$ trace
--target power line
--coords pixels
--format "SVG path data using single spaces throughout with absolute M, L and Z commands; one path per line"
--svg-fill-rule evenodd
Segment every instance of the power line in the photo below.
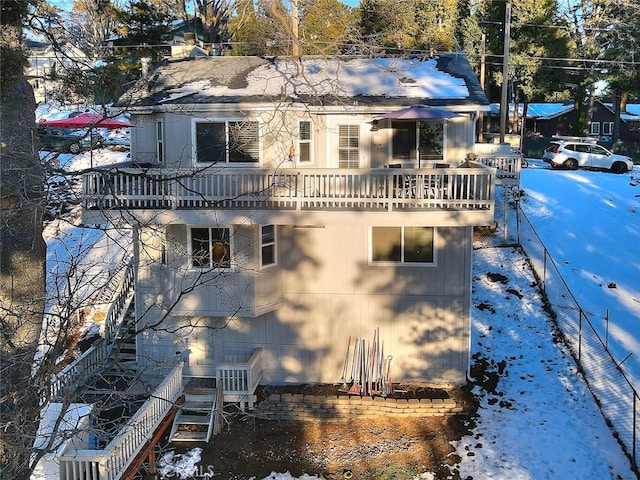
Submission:
M 553 61 L 585 63 L 589 63 L 609 65 L 621 65 L 636 66 L 640 65 L 640 62 L 636 61 L 614 60 L 597 59 L 577 58 L 555 57 L 541 57 L 525 55 L 521 56 L 526 59 L 538 60 Z M 501 59 L 503 58 L 503 55 L 493 54 L 488 54 L 485 56 Z

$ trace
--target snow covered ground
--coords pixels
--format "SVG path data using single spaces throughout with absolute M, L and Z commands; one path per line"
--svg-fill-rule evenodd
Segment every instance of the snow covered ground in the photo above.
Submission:
M 516 248 L 492 248 L 477 249 L 474 253 L 473 323 L 471 348 L 475 363 L 484 366 L 484 375 L 472 370 L 479 384 L 475 389 L 480 406 L 472 434 L 453 445 L 462 459 L 457 468 L 462 478 L 487 479 L 632 479 L 636 477 L 577 370 L 573 359 L 557 339 L 524 256 Z M 640 315 L 640 248 L 640 205 L 637 170 L 633 175 L 613 175 L 608 173 L 550 171 L 540 163 L 530 162 L 532 168 L 523 171 L 521 184 L 525 192 L 523 208 L 538 230 L 554 258 L 561 263 L 564 276 L 585 308 L 602 316 L 607 308 L 616 323 L 609 333 L 612 347 L 619 358 L 640 350 L 640 333 L 636 330 Z M 91 163 L 104 164 L 126 160 L 126 153 L 103 149 L 73 157 L 63 154 L 58 157 L 65 169 L 82 170 Z M 188 478 L 188 473 L 199 461 L 199 452 L 193 451 L 188 458 L 165 458 L 166 478 Z M 54 268 L 56 253 L 68 249 L 56 243 L 55 227 L 70 232 L 68 238 L 81 234 L 71 225 L 50 225 L 48 230 L 52 259 L 49 268 Z M 624 366 L 634 379 L 640 378 L 640 359 L 632 355 Z M 275 480 L 292 480 L 291 474 L 275 472 L 267 478 Z M 616 283 L 617 289 L 602 288 L 612 282 Z M 313 480 L 314 471 L 300 479 Z M 420 479 L 432 478 L 428 471 Z M 106 240 L 93 239 L 99 245 Z
M 637 389 L 640 384 L 640 286 L 640 164 L 631 174 L 619 175 L 587 171 L 553 171 L 543 168 L 540 162 L 531 162 L 532 168 L 524 170 L 521 185 L 526 192 L 521 206 L 550 252 L 569 287 L 603 339 L 607 336 L 605 320 L 608 314 L 608 345 L 618 363 L 632 354 L 621 366 Z

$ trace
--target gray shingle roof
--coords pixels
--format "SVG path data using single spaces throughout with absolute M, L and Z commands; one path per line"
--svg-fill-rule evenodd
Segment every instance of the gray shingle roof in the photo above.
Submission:
M 276 57 L 268 58 L 231 56 L 167 60 L 155 68 L 147 79 L 121 97 L 116 106 L 140 107 L 164 104 L 180 105 L 249 102 L 300 102 L 311 105 L 409 105 L 418 103 L 437 106 L 451 105 L 458 106 L 488 105 L 487 99 L 465 56 L 461 54 L 442 54 L 432 58 L 400 57 Z

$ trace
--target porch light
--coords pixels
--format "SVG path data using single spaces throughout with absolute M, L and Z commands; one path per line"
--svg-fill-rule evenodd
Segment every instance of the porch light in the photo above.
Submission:
M 375 132 L 379 130 L 378 124 L 378 120 L 373 120 L 372 122 L 372 126 L 370 130 L 370 131 Z

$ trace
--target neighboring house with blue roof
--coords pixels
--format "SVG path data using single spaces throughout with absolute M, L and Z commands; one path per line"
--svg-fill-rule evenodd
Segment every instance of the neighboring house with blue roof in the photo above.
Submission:
M 555 103 L 529 103 L 525 125 L 525 131 L 528 136 L 550 137 L 558 135 L 577 135 L 576 128 L 576 114 L 573 102 L 559 102 Z M 612 104 L 596 101 L 594 106 L 592 118 L 589 127 L 589 135 L 607 140 L 613 138 L 615 125 L 615 114 Z M 640 104 L 627 104 L 625 111 L 620 116 L 620 126 L 619 139 L 625 141 L 640 141 Z M 491 111 L 490 131 L 498 131 L 499 125 L 499 104 L 491 104 Z M 519 118 L 522 118 L 524 105 L 520 103 L 518 111 Z M 509 118 L 513 117 L 514 105 L 510 104 Z

